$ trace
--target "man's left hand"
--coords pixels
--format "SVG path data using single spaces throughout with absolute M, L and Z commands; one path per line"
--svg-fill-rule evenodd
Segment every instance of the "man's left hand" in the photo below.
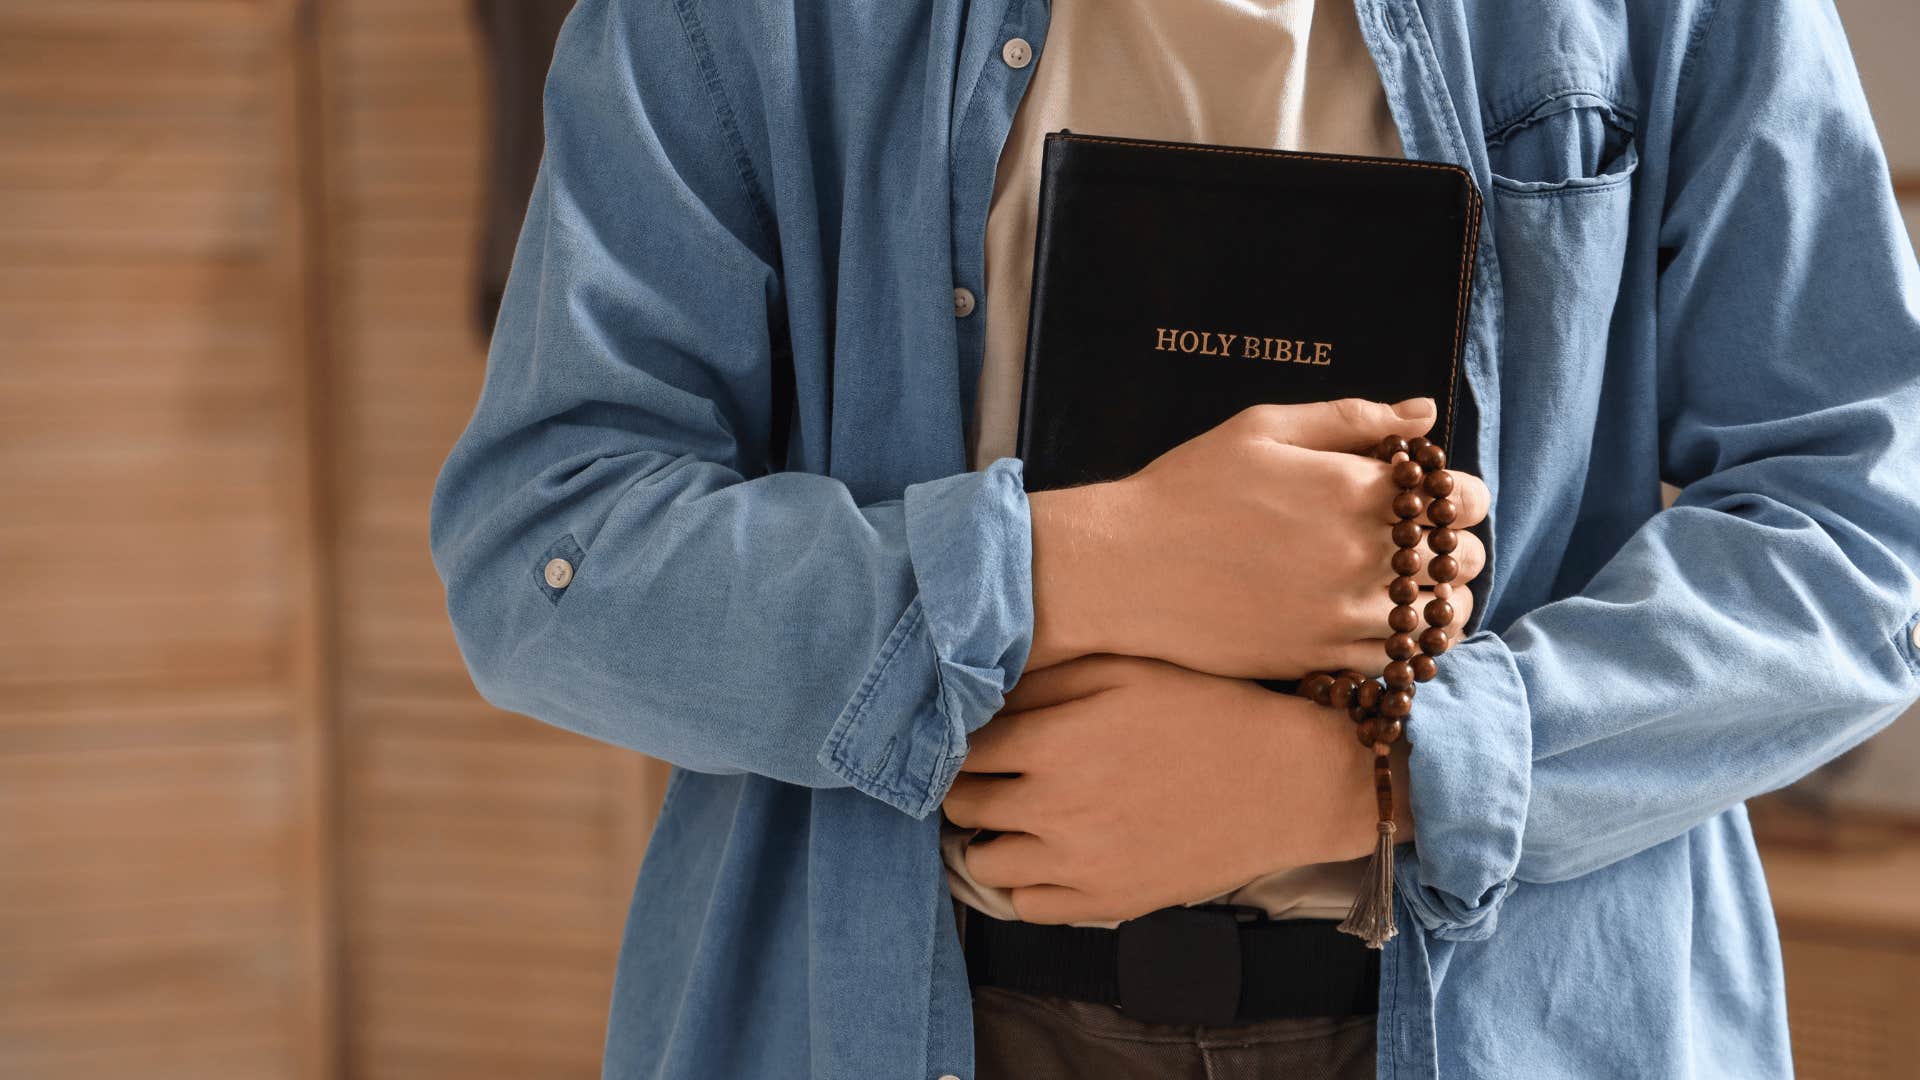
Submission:
M 969 754 L 943 805 L 949 821 L 1004 834 L 968 845 L 966 870 L 981 885 L 1012 889 L 1013 907 L 1022 920 L 1039 923 L 1113 921 L 1215 896 L 1279 869 L 1361 857 L 1372 851 L 1377 835 L 1370 748 L 1360 745 L 1345 714 L 1241 680 L 1200 673 L 1156 660 L 1098 654 L 1025 674 L 999 714 L 972 735 Z

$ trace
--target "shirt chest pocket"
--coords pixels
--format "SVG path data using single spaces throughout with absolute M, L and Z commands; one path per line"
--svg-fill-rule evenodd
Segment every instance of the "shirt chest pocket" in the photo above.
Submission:
M 1492 176 L 1487 202 L 1503 290 L 1503 365 L 1524 365 L 1534 377 L 1526 382 L 1577 408 L 1598 396 L 1608 334 L 1625 260 L 1635 173 L 1639 163 L 1631 115 L 1600 96 L 1583 92 L 1554 94 L 1490 127 L 1487 143 Z

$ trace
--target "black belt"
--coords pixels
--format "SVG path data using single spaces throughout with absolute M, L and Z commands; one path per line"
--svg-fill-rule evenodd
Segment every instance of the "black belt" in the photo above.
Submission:
M 994 919 L 970 908 L 965 909 L 964 940 L 970 983 L 1112 1005 L 1142 1021 L 1181 1025 L 1227 1026 L 1283 1017 L 1341 1017 L 1376 1014 L 1381 954 L 1326 920 L 1272 920 L 1256 909 L 1223 905 L 1166 908 L 1120 924 L 1116 929 L 1031 924 Z

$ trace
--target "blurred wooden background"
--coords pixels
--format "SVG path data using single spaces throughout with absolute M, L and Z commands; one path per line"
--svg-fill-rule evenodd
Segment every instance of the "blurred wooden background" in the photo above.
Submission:
M 484 361 L 471 316 L 484 97 L 468 0 L 0 0 L 0 1075 L 10 1078 L 545 1077 L 596 1076 L 615 944 L 659 785 L 650 763 L 488 708 L 474 696 L 451 642 L 425 536 L 432 475 L 471 408 Z M 1893 841 L 1797 846 L 1775 863 L 1803 1076 L 1876 1078 L 1920 1051 L 1910 1023 L 1920 982 L 1919 841 L 1895 828 Z M 1881 118 L 1904 174 L 1920 179 L 1920 115 L 1909 115 L 1920 92 L 1904 61 L 1920 38 L 1908 0 L 1844 3 L 1864 67 L 1886 69 Z
M 468 0 L 64 0 L 0 3 L 0 687 L 0 1077 L 596 1076 L 615 946 L 655 795 L 641 759 L 488 708 L 475 697 L 452 643 L 426 543 L 426 497 L 439 462 L 472 408 L 484 359 L 471 311 L 484 100 Z

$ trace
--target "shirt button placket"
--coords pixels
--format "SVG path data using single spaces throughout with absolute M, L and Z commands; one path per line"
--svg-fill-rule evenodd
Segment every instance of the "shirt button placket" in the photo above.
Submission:
M 1017 70 L 1026 68 L 1033 60 L 1033 51 L 1031 45 L 1025 38 L 1016 36 L 1004 42 L 1001 51 L 1002 60 L 1011 68 Z M 953 292 L 954 313 L 957 318 L 967 318 L 976 308 L 976 299 L 972 291 L 964 287 L 956 287 Z M 939 1080 L 954 1080 L 949 1077 L 943 1077 Z

